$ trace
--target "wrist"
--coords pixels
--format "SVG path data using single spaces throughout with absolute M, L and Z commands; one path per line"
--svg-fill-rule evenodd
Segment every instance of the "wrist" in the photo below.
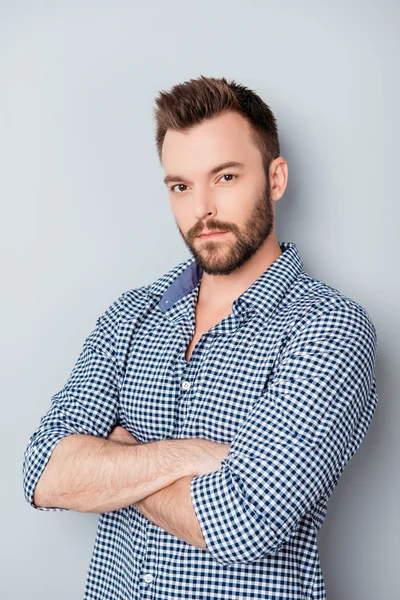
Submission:
M 193 476 L 199 473 L 200 450 L 197 438 L 190 438 L 178 439 L 175 438 L 171 439 L 160 440 L 154 443 L 159 445 L 158 449 L 162 457 L 169 462 L 171 468 L 178 479 L 188 476 Z

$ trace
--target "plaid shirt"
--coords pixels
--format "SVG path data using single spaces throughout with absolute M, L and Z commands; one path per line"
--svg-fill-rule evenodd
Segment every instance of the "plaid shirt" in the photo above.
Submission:
M 68 509 L 36 507 L 33 503 L 33 490 L 57 442 L 69 434 L 86 434 L 106 438 L 118 421 L 142 443 L 169 438 L 202 438 L 232 445 L 218 470 L 192 478 L 190 495 L 206 544 L 206 551 L 181 540 L 148 520 L 134 505 L 100 515 L 95 545 L 87 576 L 84 600 L 183 599 L 213 599 L 314 600 L 327 598 L 318 552 L 317 535 L 326 513 L 328 499 L 344 469 L 364 438 L 378 402 L 375 379 L 376 331 L 364 307 L 305 272 L 295 243 L 281 242 L 282 253 L 232 305 L 233 312 L 203 334 L 187 363 L 184 353 L 195 331 L 195 309 L 202 272 L 192 256 L 149 285 L 125 291 L 97 320 L 64 387 L 52 397 L 50 407 L 30 439 L 24 453 L 23 476 L 25 498 L 35 509 L 57 511 Z

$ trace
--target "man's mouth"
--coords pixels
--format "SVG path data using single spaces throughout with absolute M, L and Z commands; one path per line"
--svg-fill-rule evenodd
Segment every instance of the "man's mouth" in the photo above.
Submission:
M 208 232 L 204 234 L 200 234 L 199 237 L 202 238 L 207 239 L 212 237 L 216 237 L 224 235 L 224 234 L 228 232 L 222 231 L 219 231 L 215 232 Z

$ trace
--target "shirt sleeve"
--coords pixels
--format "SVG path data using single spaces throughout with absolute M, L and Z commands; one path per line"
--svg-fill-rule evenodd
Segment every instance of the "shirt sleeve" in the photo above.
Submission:
M 84 434 L 106 438 L 118 419 L 119 375 L 115 348 L 119 314 L 124 301 L 125 292 L 97 319 L 95 328 L 85 340 L 80 354 L 67 381 L 62 389 L 52 396 L 49 410 L 41 419 L 39 425 L 30 438 L 23 456 L 23 487 L 25 499 L 34 509 L 52 511 L 65 511 L 70 509 L 58 507 L 40 507 L 34 504 L 33 499 L 34 490 L 56 444 L 64 437 L 71 434 Z
M 262 394 L 253 405 L 231 444 L 228 455 L 222 462 L 219 470 L 194 477 L 189 485 L 192 502 L 209 552 L 220 564 L 249 563 L 269 554 L 276 553 L 284 543 L 294 536 L 302 518 L 319 499 L 330 495 L 345 466 L 362 441 L 371 420 L 378 400 L 375 385 L 376 331 L 366 311 L 356 303 L 352 308 L 346 306 L 323 313 L 301 326 L 284 347 Z

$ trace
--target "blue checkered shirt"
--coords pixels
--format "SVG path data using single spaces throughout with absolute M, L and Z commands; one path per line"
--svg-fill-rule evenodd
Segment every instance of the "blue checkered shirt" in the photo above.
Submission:
M 281 242 L 282 253 L 232 305 L 232 312 L 202 335 L 188 362 L 184 353 L 195 332 L 195 310 L 202 271 L 192 256 L 149 285 L 131 289 L 121 295 L 97 320 L 64 387 L 52 397 L 50 407 L 30 439 L 24 453 L 23 474 L 25 500 L 36 509 L 58 511 L 68 509 L 39 507 L 33 504 L 33 490 L 57 442 L 69 434 L 86 434 L 106 438 L 118 422 L 142 442 L 171 438 L 202 438 L 232 445 L 218 470 L 192 478 L 190 486 L 191 499 L 206 543 L 206 549 L 193 546 L 149 521 L 134 505 L 100 515 L 94 549 L 87 575 L 84 600 L 183 599 L 211 599 L 316 600 L 327 598 L 316 537 L 326 514 L 327 502 L 343 471 L 365 436 L 378 401 L 375 377 L 377 335 L 367 311 L 352 299 L 306 273 L 294 242 Z

